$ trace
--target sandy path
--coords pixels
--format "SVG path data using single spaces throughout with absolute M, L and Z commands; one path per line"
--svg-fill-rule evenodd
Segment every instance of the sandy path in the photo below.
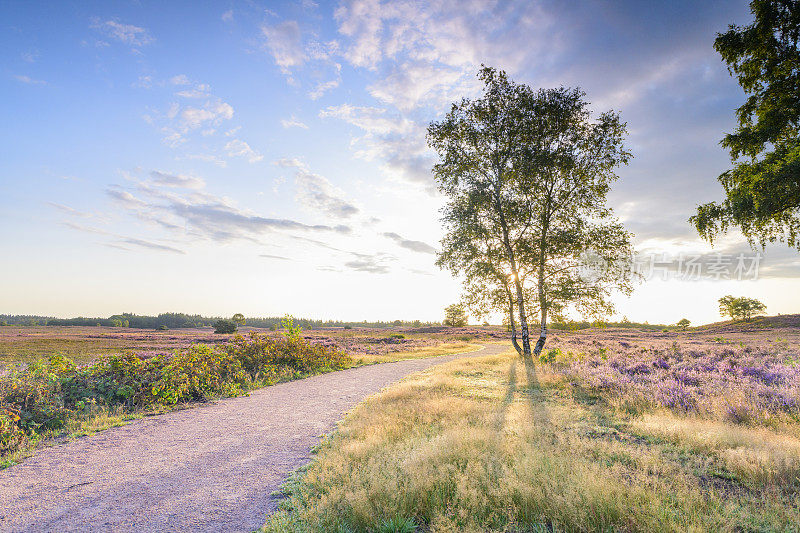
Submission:
M 409 374 L 464 355 L 452 355 L 367 366 L 326 374 L 260 389 L 247 397 L 225 399 L 195 408 L 144 419 L 61 445 L 43 449 L 19 465 L 0 471 L 0 531 L 251 531 L 260 527 L 278 502 L 269 495 L 277 490 L 288 474 L 311 459 L 310 450 L 357 402 Z M 489 345 L 474 355 L 490 355 L 506 350 L 506 346 Z

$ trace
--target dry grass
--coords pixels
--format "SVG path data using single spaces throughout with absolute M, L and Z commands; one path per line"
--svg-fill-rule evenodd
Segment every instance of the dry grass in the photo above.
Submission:
M 404 360 L 439 356 L 470 352 L 480 349 L 480 345 L 471 344 L 466 342 L 449 342 L 436 345 L 416 348 L 410 350 L 380 354 L 360 354 L 354 357 L 354 361 L 356 365 L 381 363 Z
M 797 437 L 792 433 L 736 427 L 657 414 L 627 420 L 602 399 L 552 376 L 538 377 L 532 365 L 524 365 L 514 353 L 450 362 L 411 377 L 360 405 L 322 445 L 315 462 L 285 488 L 288 497 L 264 527 L 264 531 L 485 531 L 779 531 L 796 530 L 800 520 L 797 498 L 798 480 L 786 480 L 797 464 Z

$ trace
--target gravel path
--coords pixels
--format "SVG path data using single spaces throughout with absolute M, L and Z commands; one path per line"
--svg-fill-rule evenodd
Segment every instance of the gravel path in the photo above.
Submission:
M 268 387 L 252 392 L 249 397 L 232 398 L 145 419 L 64 444 L 42 449 L 19 465 L 0 471 L 0 531 L 251 531 L 262 526 L 267 513 L 275 509 L 277 501 L 269 495 L 280 487 L 288 474 L 311 459 L 310 449 L 353 407 L 368 396 L 411 373 L 463 356 L 459 354 L 360 367 Z M 469 355 L 491 355 L 507 350 L 506 346 L 491 345 Z

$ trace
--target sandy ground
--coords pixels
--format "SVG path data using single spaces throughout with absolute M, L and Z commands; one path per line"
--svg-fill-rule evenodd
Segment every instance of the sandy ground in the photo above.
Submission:
M 310 450 L 348 411 L 366 397 L 409 374 L 464 355 L 451 355 L 355 368 L 264 388 L 246 397 L 226 399 L 189 409 L 149 418 L 60 445 L 42 449 L 22 464 L 0 471 L 0 531 L 206 531 L 210 532 L 251 531 L 260 527 L 279 501 L 270 495 L 278 489 L 288 474 L 311 459 Z M 488 355 L 507 350 L 506 346 L 491 345 L 469 355 Z

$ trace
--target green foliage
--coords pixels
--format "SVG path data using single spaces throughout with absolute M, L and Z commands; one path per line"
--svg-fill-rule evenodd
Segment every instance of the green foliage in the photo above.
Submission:
M 233 333 L 237 331 L 237 324 L 231 320 L 221 319 L 214 323 L 214 333 L 221 334 L 228 334 Z
M 529 311 L 540 315 L 543 328 L 548 320 L 561 317 L 566 306 L 572 306 L 585 315 L 601 315 L 611 311 L 610 291 L 630 292 L 630 269 L 617 268 L 632 254 L 631 235 L 621 226 L 605 203 L 610 184 L 617 179 L 615 169 L 632 158 L 623 143 L 627 128 L 617 113 L 605 112 L 592 122 L 588 103 L 579 89 L 564 88 L 536 90 L 509 80 L 504 72 L 485 67 L 478 74 L 485 88 L 481 98 L 456 102 L 442 121 L 429 124 L 427 142 L 440 156 L 432 171 L 440 192 L 447 198 L 442 217 L 446 232 L 436 264 L 464 278 L 464 301 L 478 318 L 493 310 L 515 315 L 523 329 L 527 327 Z M 587 274 L 584 268 L 589 264 L 603 266 Z M 531 351 L 523 340 L 523 351 Z
M 294 318 L 290 315 L 286 314 L 282 322 L 282 326 L 284 330 L 282 333 L 287 339 L 295 341 L 299 340 L 301 337 L 302 327 L 294 325 Z
M 404 517 L 400 515 L 394 515 L 392 518 L 382 521 L 377 528 L 377 533 L 415 533 L 418 529 L 417 525 L 413 518 Z
M 445 308 L 445 319 L 443 323 L 445 326 L 456 327 L 462 327 L 467 325 L 467 319 L 464 306 L 461 304 L 451 304 Z
M 231 319 L 235 323 L 240 326 L 245 325 L 246 321 L 244 315 L 240 313 L 235 313 Z
M 710 241 L 733 226 L 740 228 L 752 244 L 785 240 L 790 246 L 800 248 L 800 140 L 797 133 L 800 120 L 800 49 L 798 42 L 800 31 L 800 3 L 795 0 L 754 0 L 749 4 L 755 20 L 748 26 L 730 26 L 727 32 L 717 35 L 714 46 L 749 98 L 737 109 L 738 127 L 736 131 L 725 136 L 721 144 L 729 150 L 735 166 L 718 177 L 726 192 L 726 199 L 720 203 L 710 203 L 699 206 L 697 214 L 690 219 L 702 236 Z
M 60 428 L 67 420 L 91 414 L 94 405 L 119 406 L 130 412 L 165 405 L 194 401 L 204 401 L 214 397 L 237 395 L 255 386 L 315 373 L 345 368 L 352 362 L 347 354 L 339 350 L 309 343 L 302 339 L 271 338 L 252 332 L 246 337 L 238 335 L 226 345 L 214 348 L 198 344 L 170 356 L 162 355 L 144 360 L 132 354 L 105 356 L 89 366 L 78 367 L 68 358 L 55 356 L 37 361 L 24 368 L 15 369 L 0 378 L 0 455 L 22 448 L 44 430 Z
M 166 325 L 162 324 L 163 325 L 159 325 L 156 329 L 159 331 L 166 331 L 169 329 Z
M 548 350 L 547 352 L 541 352 L 539 356 L 539 362 L 547 364 L 555 362 L 558 357 L 562 355 L 561 349 L 557 348 Z
M 687 319 L 683 318 L 675 324 L 683 330 L 686 330 L 689 326 L 691 322 Z
M 720 313 L 723 317 L 728 316 L 734 320 L 741 319 L 748 321 L 754 316 L 765 313 L 766 307 L 760 300 L 744 297 L 735 297 L 731 295 L 726 295 L 718 300 L 719 304 Z

